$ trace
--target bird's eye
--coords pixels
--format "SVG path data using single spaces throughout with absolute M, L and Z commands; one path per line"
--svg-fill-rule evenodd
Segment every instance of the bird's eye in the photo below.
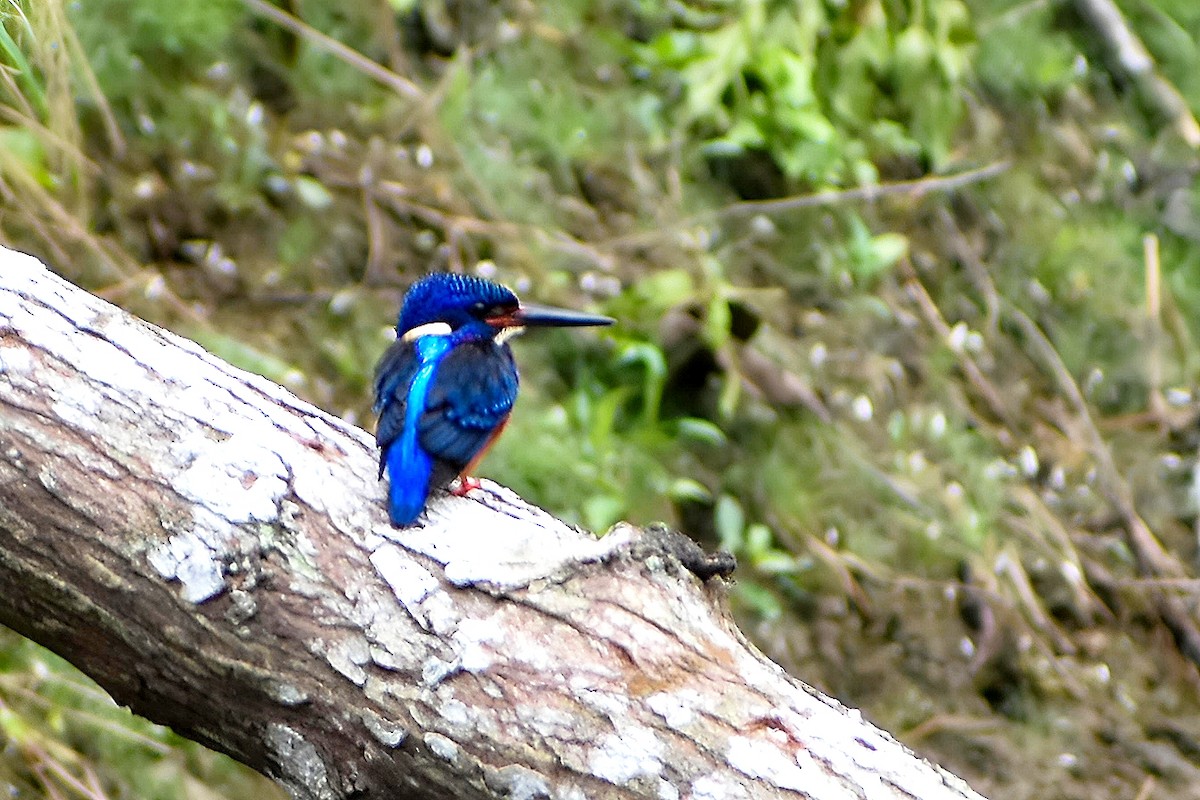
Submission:
M 510 306 L 502 304 L 487 304 L 483 302 L 477 302 L 471 306 L 470 311 L 473 316 L 483 320 L 488 320 L 507 315 L 513 310 Z

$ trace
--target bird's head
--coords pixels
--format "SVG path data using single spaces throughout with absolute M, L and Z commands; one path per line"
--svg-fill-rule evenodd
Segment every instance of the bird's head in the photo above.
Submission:
M 469 275 L 436 273 L 417 280 L 406 293 L 398 319 L 397 332 L 401 338 L 409 339 L 426 334 L 446 334 L 468 328 L 482 336 L 495 336 L 504 332 L 513 333 L 526 326 L 592 326 L 613 324 L 612 318 L 548 307 L 522 304 L 511 290 L 497 283 Z

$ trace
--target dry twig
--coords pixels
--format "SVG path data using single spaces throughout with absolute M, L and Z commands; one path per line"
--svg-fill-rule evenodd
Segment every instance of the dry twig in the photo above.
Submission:
M 248 9 L 258 15 L 266 18 L 299 37 L 326 51 L 345 63 L 396 92 L 399 96 L 418 102 L 425 101 L 425 94 L 415 83 L 370 59 L 352 48 L 312 27 L 294 16 L 262 0 L 242 0 Z

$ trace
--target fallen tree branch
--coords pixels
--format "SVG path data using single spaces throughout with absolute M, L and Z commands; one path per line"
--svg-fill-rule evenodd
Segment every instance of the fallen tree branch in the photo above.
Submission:
M 226 753 L 279 780 L 299 799 L 380 798 L 978 798 L 962 781 L 921 759 L 835 701 L 791 678 L 747 643 L 728 617 L 719 578 L 705 583 L 680 565 L 671 533 L 620 527 L 601 540 L 563 524 L 491 483 L 467 498 L 436 498 L 420 526 L 398 531 L 387 525 L 371 437 L 260 378 L 238 371 L 186 341 L 146 324 L 60 280 L 28 256 L 0 250 L 0 621 L 65 656 L 133 710 Z

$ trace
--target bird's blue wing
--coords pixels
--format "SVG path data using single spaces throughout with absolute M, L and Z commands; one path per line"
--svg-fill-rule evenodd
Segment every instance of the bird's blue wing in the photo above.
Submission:
M 380 361 L 375 373 L 375 396 L 374 409 L 378 415 L 376 438 L 377 444 L 381 451 L 380 456 L 379 474 L 382 478 L 386 462 L 386 455 L 390 446 L 400 435 L 403 428 L 407 405 L 409 388 L 420 366 L 420 361 L 414 343 L 398 340 L 390 346 Z
M 411 524 L 423 510 L 429 493 L 434 464 L 433 457 L 420 444 L 420 422 L 436 372 L 451 345 L 444 336 L 424 336 L 410 343 L 402 340 L 392 345 L 381 361 L 376 377 L 376 407 L 379 413 L 377 441 L 381 449 L 380 476 L 386 470 L 389 476 L 389 511 L 392 522 L 398 525 Z
M 427 336 L 412 342 L 396 341 L 385 354 L 377 370 L 375 382 L 375 408 L 378 413 L 376 439 L 380 450 L 380 477 L 386 471 L 389 477 L 389 511 L 394 525 L 410 525 L 422 512 L 432 483 L 448 482 L 479 456 L 505 422 L 516 399 L 518 384 L 517 373 L 509 349 L 489 341 L 452 344 L 447 337 Z
M 510 349 L 489 341 L 463 343 L 451 349 L 440 362 L 429 389 L 424 412 L 420 418 L 420 441 L 422 448 L 436 459 L 453 467 L 455 474 L 468 466 L 479 456 L 508 418 L 516 398 L 518 389 L 518 377 Z

